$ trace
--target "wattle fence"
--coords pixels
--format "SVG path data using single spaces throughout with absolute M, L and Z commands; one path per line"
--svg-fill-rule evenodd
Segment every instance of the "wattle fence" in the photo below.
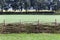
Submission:
M 58 26 L 56 22 L 54 23 L 54 25 L 41 24 L 38 20 L 36 24 L 33 24 L 33 23 L 25 23 L 23 24 L 23 23 L 9 23 L 9 24 L 6 24 L 4 20 L 4 23 L 2 23 L 0 24 L 0 33 L 60 33 L 60 24 Z M 56 20 L 55 20 L 56 21 Z

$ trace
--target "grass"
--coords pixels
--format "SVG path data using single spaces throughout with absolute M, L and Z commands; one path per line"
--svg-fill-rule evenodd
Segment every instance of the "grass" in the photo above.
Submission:
M 22 33 L 20 34 L 0 34 L 0 40 L 60 40 L 60 34 L 48 34 L 44 33 L 40 34 L 41 33 L 37 34 L 28 34 Z

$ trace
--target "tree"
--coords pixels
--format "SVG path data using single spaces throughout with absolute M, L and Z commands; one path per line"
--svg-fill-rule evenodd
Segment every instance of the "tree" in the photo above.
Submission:
M 0 0 L 1 11 L 3 11 L 4 0 Z
M 19 4 L 21 11 L 22 11 L 24 0 L 19 0 Z
M 5 12 L 6 11 L 9 9 L 8 6 L 5 5 L 4 8 Z
M 28 6 L 29 6 L 27 2 L 25 2 L 24 5 L 24 7 L 27 13 Z
M 14 9 L 12 10 L 17 10 L 18 9 L 18 5 L 15 3 L 14 3 L 10 6 Z
M 22 12 L 22 7 L 23 9 L 22 4 L 22 3 L 20 1 L 19 5 Z

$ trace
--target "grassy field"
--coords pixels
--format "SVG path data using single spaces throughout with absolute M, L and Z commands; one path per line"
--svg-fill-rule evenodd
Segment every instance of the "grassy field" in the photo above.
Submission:
M 55 22 L 55 19 L 57 19 L 57 22 L 60 22 L 60 15 L 0 15 L 0 23 L 3 23 L 4 19 L 6 23 L 10 23 L 19 22 L 32 22 L 30 21 L 34 22 L 32 21 L 38 21 L 39 19 L 39 21 L 44 23 L 45 22 Z M 47 21 L 47 19 L 48 19 L 48 20 Z
M 44 33 L 40 34 L 41 33 L 37 34 L 24 34 L 26 33 L 22 34 L 23 33 L 19 34 L 0 34 L 0 40 L 60 40 L 60 34 L 48 34 Z

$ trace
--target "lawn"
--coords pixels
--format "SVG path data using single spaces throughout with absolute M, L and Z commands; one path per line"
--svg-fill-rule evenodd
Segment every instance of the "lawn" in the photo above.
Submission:
M 41 33 L 37 34 L 28 34 L 22 33 L 20 34 L 0 34 L 0 40 L 60 40 L 60 34 L 48 34 L 44 33 L 40 34 Z

